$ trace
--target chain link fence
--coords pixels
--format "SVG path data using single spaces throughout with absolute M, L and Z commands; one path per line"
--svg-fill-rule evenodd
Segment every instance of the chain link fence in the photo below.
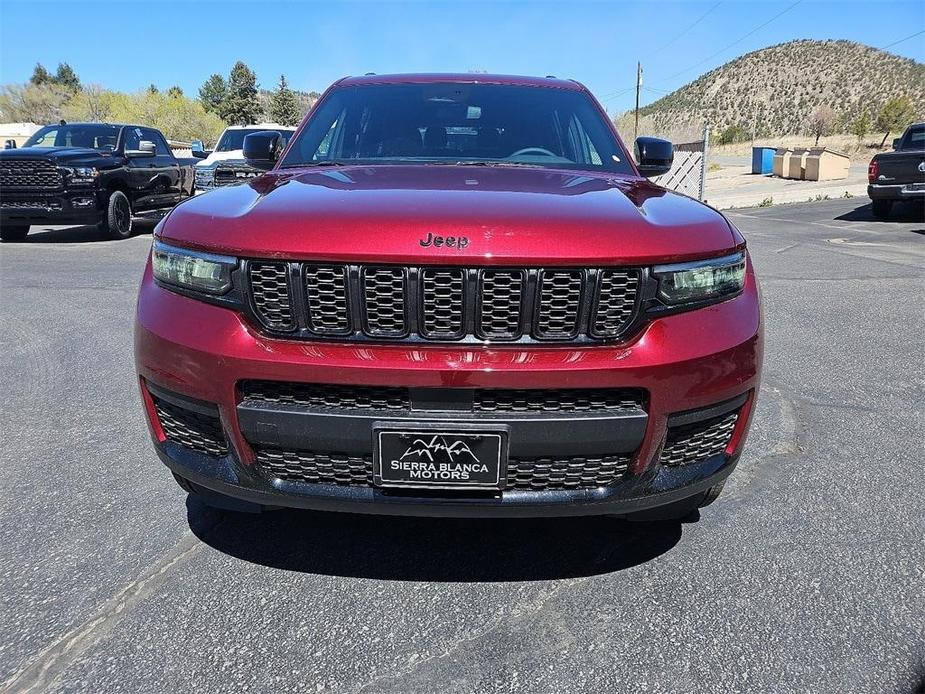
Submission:
M 709 127 L 703 130 L 703 140 L 674 144 L 674 159 L 671 171 L 651 180 L 658 185 L 681 193 L 700 200 L 704 200 L 704 191 L 709 145 Z

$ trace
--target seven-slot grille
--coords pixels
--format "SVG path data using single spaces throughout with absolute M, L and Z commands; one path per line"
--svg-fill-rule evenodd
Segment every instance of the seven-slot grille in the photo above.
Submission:
M 50 161 L 38 159 L 34 160 L 25 159 L 23 160 L 4 160 L 0 166 L 0 187 L 14 188 L 51 189 L 59 188 L 62 184 L 62 175 L 58 168 Z
M 639 269 L 544 269 L 372 266 L 250 261 L 246 262 L 250 310 L 258 322 L 269 331 L 300 338 L 335 337 L 357 339 L 431 341 L 467 340 L 472 341 L 554 341 L 619 339 L 631 329 L 639 312 L 641 275 Z

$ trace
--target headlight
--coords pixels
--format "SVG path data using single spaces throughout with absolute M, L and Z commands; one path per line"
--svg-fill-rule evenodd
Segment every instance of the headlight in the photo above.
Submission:
M 225 294 L 232 286 L 231 273 L 237 265 L 237 259 L 233 257 L 217 255 L 170 246 L 159 241 L 155 241 L 152 252 L 152 265 L 155 278 L 161 282 L 178 287 L 214 295 Z
M 744 286 L 746 263 L 744 252 L 713 259 L 668 265 L 661 265 L 653 267 L 653 275 L 658 279 L 659 289 L 659 297 L 665 304 L 674 305 L 717 300 L 740 292 Z
M 70 182 L 73 184 L 90 184 L 94 183 L 99 175 L 99 171 L 93 167 L 65 167 L 65 171 L 69 172 L 70 178 Z

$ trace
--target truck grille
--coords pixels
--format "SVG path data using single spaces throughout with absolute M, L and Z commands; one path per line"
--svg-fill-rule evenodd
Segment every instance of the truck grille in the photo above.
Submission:
M 239 185 L 247 182 L 263 173 L 262 171 L 251 166 L 243 162 L 238 162 L 232 163 L 224 162 L 219 164 L 215 168 L 212 183 L 213 187 L 219 187 Z
M 704 460 L 710 457 L 724 452 L 731 438 L 738 416 L 738 410 L 724 415 L 707 420 L 683 426 L 669 427 L 666 442 L 660 458 L 661 465 L 672 466 L 679 466 Z
M 641 273 L 638 269 L 477 269 L 467 268 L 323 265 L 251 260 L 247 264 L 249 307 L 252 315 L 266 331 L 304 339 L 324 338 L 425 341 L 590 341 L 619 339 L 630 331 L 639 313 Z
M 4 160 L 0 165 L 0 188 L 55 189 L 60 188 L 63 182 L 60 170 L 50 161 L 39 159 L 24 159 L 20 160 Z
M 644 404 L 644 392 L 638 389 L 607 388 L 569 389 L 471 389 L 466 391 L 472 398 L 470 411 L 488 414 L 516 413 L 520 414 L 579 413 L 601 413 L 642 409 Z M 284 406 L 291 406 L 309 409 L 339 409 L 350 410 L 401 411 L 410 412 L 412 408 L 411 392 L 408 388 L 396 387 L 333 385 L 267 381 L 243 381 L 240 389 L 245 400 Z
M 563 489 L 588 489 L 612 484 L 625 474 L 631 456 L 612 455 L 592 457 L 512 458 L 508 461 L 506 490 L 519 489 L 537 491 Z M 256 450 L 256 465 L 269 477 L 293 482 L 348 486 L 373 486 L 373 456 L 338 453 L 324 453 L 311 451 L 260 448 Z

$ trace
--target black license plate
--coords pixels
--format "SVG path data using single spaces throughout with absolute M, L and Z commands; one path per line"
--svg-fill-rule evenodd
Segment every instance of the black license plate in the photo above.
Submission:
M 375 481 L 379 486 L 400 487 L 417 487 L 447 489 L 500 489 L 503 485 L 506 436 L 505 431 L 462 431 L 451 429 L 377 429 L 376 434 L 376 452 Z

